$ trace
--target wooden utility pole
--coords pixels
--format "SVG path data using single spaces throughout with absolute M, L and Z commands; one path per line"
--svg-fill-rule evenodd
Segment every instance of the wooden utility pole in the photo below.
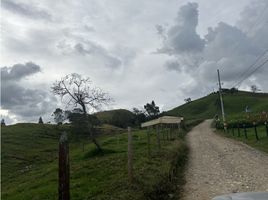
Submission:
M 222 117 L 224 125 L 225 128 L 225 121 L 226 123 L 225 116 L 224 107 L 222 95 L 222 90 L 221 85 L 220 74 L 219 69 L 217 69 L 218 77 L 219 91 L 220 100 L 221 104 Z
M 69 172 L 70 168 L 69 163 L 69 148 L 67 134 L 68 133 L 64 132 L 63 133 L 60 138 L 59 145 L 59 175 L 58 173 L 59 179 L 58 191 L 59 195 L 59 200 L 69 200 L 70 198 L 70 193 L 69 186 L 70 188 L 69 177 Z
M 133 177 L 133 157 L 132 142 L 132 138 L 131 127 L 128 127 L 128 175 L 129 183 L 132 183 Z

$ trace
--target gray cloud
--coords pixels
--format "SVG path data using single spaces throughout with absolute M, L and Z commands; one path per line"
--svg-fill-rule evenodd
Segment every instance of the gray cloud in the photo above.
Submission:
M 88 41 L 78 42 L 73 45 L 68 43 L 65 42 L 67 41 L 62 41 L 58 43 L 57 47 L 64 53 L 70 54 L 71 53 L 76 53 L 81 55 L 86 56 L 88 55 L 93 56 L 103 62 L 104 62 L 104 65 L 110 68 L 117 68 L 121 66 L 122 65 L 122 61 L 120 59 L 113 55 L 106 49 L 100 45 L 94 42 L 90 41 L 86 40 Z
M 181 68 L 180 63 L 176 60 L 170 60 L 171 61 L 167 61 L 165 64 L 166 69 L 170 71 L 174 71 L 181 72 L 182 69 Z
M 163 41 L 163 47 L 157 50 L 160 53 L 174 54 L 189 53 L 194 53 L 202 51 L 205 43 L 196 32 L 196 28 L 198 24 L 198 3 L 188 3 L 180 8 L 176 19 L 175 24 L 168 29 Z M 156 27 L 159 34 L 163 36 L 165 29 L 161 26 L 157 25 Z
M 41 71 L 41 70 L 40 66 L 35 64 L 36 63 L 30 62 L 28 62 L 24 64 L 16 64 L 11 67 L 2 67 L 1 70 L 1 80 L 5 81 L 9 81 L 13 80 L 17 81 L 27 76 L 29 76 L 36 73 Z
M 195 35 L 198 40 L 193 39 L 192 34 L 185 35 L 185 39 L 173 40 L 167 35 L 167 41 L 164 40 L 164 47 L 162 52 L 171 54 L 172 58 L 168 61 L 166 63 L 164 67 L 169 70 L 186 73 L 195 78 L 195 81 L 199 83 L 198 85 L 204 87 L 201 89 L 205 91 L 214 87 L 216 87 L 217 77 L 216 70 L 220 67 L 222 79 L 225 82 L 224 87 L 232 87 L 241 79 L 241 75 L 258 57 L 267 47 L 267 41 L 263 35 L 268 35 L 268 27 L 263 24 L 268 20 L 268 16 L 267 12 L 262 13 L 263 7 L 264 5 L 268 6 L 268 1 L 255 2 L 253 7 L 247 7 L 242 13 L 238 25 L 233 26 L 223 22 L 218 23 L 216 27 L 208 28 L 208 32 L 202 40 L 199 35 Z M 174 31 L 174 35 L 179 35 L 183 31 L 189 29 L 193 30 L 197 24 L 198 18 L 197 4 L 188 3 L 188 4 L 180 8 L 177 20 L 180 24 L 170 28 L 168 32 Z M 262 88 L 266 90 L 268 89 L 265 79 L 261 79 L 262 74 L 267 74 L 268 70 L 264 68 L 256 71 L 250 79 L 245 81 L 241 88 L 248 88 L 249 84 L 258 83 L 263 86 Z M 193 44 L 187 46 L 189 54 L 185 54 L 183 50 L 189 38 Z M 262 26 L 254 26 L 251 21 L 247 19 L 253 17 L 260 21 L 255 21 L 255 24 L 262 24 Z M 268 54 L 266 53 L 262 59 L 256 64 L 256 66 L 261 63 L 267 58 Z M 253 26 L 257 30 L 251 30 L 249 25 Z M 163 33 L 162 29 L 158 27 L 158 32 Z M 177 27 L 186 27 L 180 30 Z M 197 48 L 200 52 L 196 53 L 191 52 L 196 52 Z M 178 51 L 174 51 L 177 47 Z M 171 52 L 167 50 L 171 48 Z M 178 68 L 175 66 L 181 66 Z
M 2 0 L 1 3 L 2 7 L 16 14 L 18 14 L 34 19 L 40 19 L 51 20 L 52 18 L 50 14 L 46 11 L 42 9 L 35 7 L 35 6 L 22 3 L 16 2 L 12 0 Z
M 47 92 L 41 89 L 30 89 L 26 87 L 25 83 L 20 82 L 27 77 L 35 74 L 41 71 L 39 66 L 31 62 L 24 64 L 16 64 L 11 67 L 1 67 L 1 108 L 7 110 L 11 113 L 22 118 L 26 118 L 37 117 L 45 114 L 52 111 L 55 106 L 56 98 L 52 96 Z

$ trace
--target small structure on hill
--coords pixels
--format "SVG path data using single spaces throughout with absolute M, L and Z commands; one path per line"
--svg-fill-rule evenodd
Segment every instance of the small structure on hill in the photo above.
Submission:
M 177 125 L 179 127 L 180 124 L 183 119 L 182 117 L 166 116 L 165 116 L 152 120 L 149 121 L 141 124 L 142 129 L 143 128 L 148 127 L 152 127 L 158 125 Z
M 147 128 L 147 141 L 148 151 L 148 155 L 151 156 L 151 140 L 150 138 L 151 132 L 155 130 L 157 141 L 158 150 L 159 152 L 161 148 L 161 144 L 160 133 L 162 133 L 162 140 L 170 140 L 175 138 L 176 136 L 175 134 L 177 133 L 177 137 L 180 131 L 180 124 L 182 123 L 183 119 L 182 117 L 164 116 L 157 119 L 151 120 L 141 124 L 142 129 L 143 128 Z

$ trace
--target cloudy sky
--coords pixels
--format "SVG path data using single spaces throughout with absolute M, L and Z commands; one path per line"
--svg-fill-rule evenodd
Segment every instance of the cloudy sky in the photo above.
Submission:
M 45 121 L 51 120 L 51 114 L 57 106 L 66 109 L 61 103 L 51 92 L 50 88 L 53 82 L 66 75 L 74 72 L 91 78 L 92 82 L 97 86 L 108 92 L 115 101 L 111 105 L 102 109 L 142 107 L 148 101 L 155 100 L 162 110 L 166 110 L 182 104 L 187 97 L 194 99 L 208 94 L 217 89 L 217 78 L 216 69 L 220 69 L 223 83 L 223 87 L 239 86 L 239 89 L 249 90 L 249 85 L 256 84 L 263 92 L 268 92 L 268 67 L 266 63 L 250 77 L 246 77 L 268 59 L 268 7 L 268 0 L 224 0 L 199 0 L 194 2 L 182 0 L 75 0 L 46 0 L 42 1 L 32 0 L 1 0 L 1 114 L 8 124 L 23 121 L 37 121 L 38 117 L 42 115 Z M 258 57 L 257 63 L 248 70 Z M 237 85 L 245 77 L 243 82 Z

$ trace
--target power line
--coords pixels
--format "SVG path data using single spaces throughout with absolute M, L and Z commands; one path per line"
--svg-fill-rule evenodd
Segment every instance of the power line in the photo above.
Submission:
M 243 79 L 238 82 L 234 87 L 239 86 L 242 82 L 248 78 L 259 69 L 265 65 L 268 61 L 268 59 L 266 60 L 260 65 L 255 69 L 248 75 Z
M 268 7 L 268 4 L 267 4 L 260 13 L 257 17 L 255 21 L 255 23 L 252 23 L 254 24 L 247 29 L 249 30 L 245 30 L 244 33 L 249 34 L 251 34 L 249 33 L 253 31 L 256 26 L 256 25 L 260 23 L 262 21 L 259 21 L 263 16 L 265 12 L 265 11 Z M 240 45 L 239 41 L 238 41 L 235 46 L 234 49 L 234 51 L 236 51 Z M 268 50 L 267 48 L 264 52 L 264 55 Z M 255 62 L 253 62 L 255 63 L 251 65 L 257 64 L 256 63 L 258 60 Z
M 241 80 L 242 78 L 243 80 L 243 78 L 246 74 L 247 73 L 252 69 L 255 65 L 268 51 L 268 49 L 267 49 L 261 54 L 260 54 L 254 62 L 240 75 L 238 79 L 241 79 L 235 84 L 234 84 L 233 88 L 234 87 L 237 85 L 238 85 L 238 84 Z

